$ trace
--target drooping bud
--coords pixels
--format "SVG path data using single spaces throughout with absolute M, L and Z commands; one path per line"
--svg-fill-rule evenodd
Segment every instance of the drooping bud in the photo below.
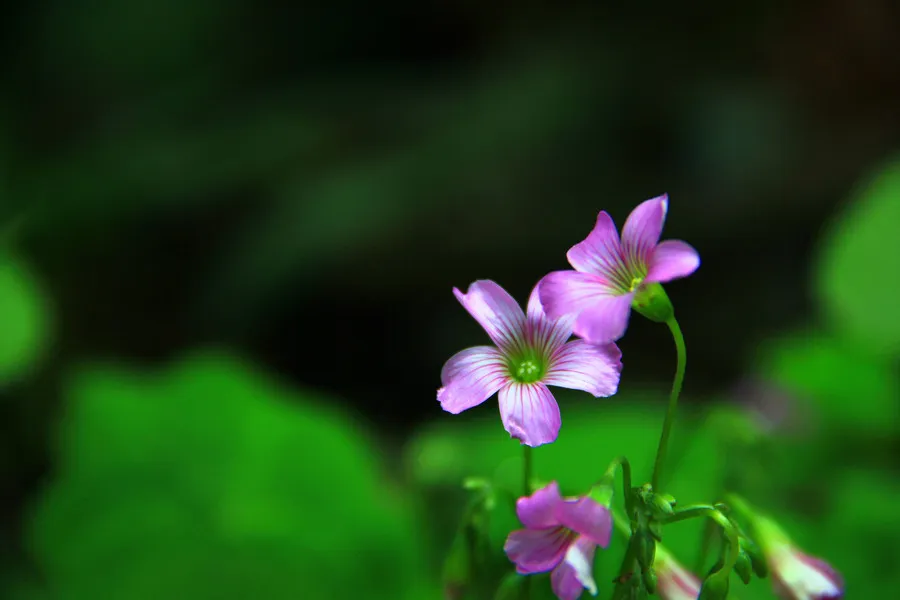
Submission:
M 674 308 L 661 284 L 657 283 L 650 283 L 642 285 L 638 288 L 632 301 L 632 308 L 636 311 L 652 321 L 660 323 L 665 323 L 674 317 Z
M 658 577 L 653 567 L 650 567 L 642 571 L 642 575 L 644 586 L 650 594 L 654 594 L 656 591 L 658 583 Z
M 758 578 L 763 579 L 767 577 L 768 573 L 768 569 L 765 558 L 757 544 L 745 536 L 741 536 L 740 541 L 741 551 L 749 557 L 753 572 Z
M 697 600 L 727 600 L 729 591 L 729 574 L 724 572 L 717 572 L 708 576 L 703 583 Z
M 764 517 L 757 516 L 754 524 L 758 539 L 773 579 L 773 590 L 778 597 L 787 600 L 835 600 L 844 597 L 844 582 L 840 574 L 823 560 L 807 555 L 800 551 L 774 521 Z
M 773 519 L 762 515 L 739 497 L 732 495 L 728 503 L 740 511 L 751 523 L 755 539 L 758 543 L 773 581 L 773 590 L 778 597 L 787 600 L 835 600 L 844 597 L 844 582 L 840 574 L 825 561 L 805 554 L 795 545 L 789 537 Z M 754 559 L 759 553 L 753 544 L 747 543 L 742 546 L 754 564 L 754 571 L 758 573 L 766 571 Z
M 753 573 L 752 562 L 748 554 L 742 549 L 741 549 L 738 555 L 737 560 L 734 566 L 734 571 L 737 573 L 741 580 L 745 585 L 750 583 Z

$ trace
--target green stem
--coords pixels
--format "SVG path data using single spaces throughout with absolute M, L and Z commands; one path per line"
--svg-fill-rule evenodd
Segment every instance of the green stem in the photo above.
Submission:
M 528 496 L 532 494 L 531 485 L 533 477 L 533 470 L 532 447 L 523 444 L 524 453 L 523 456 L 523 483 L 524 495 Z
M 616 511 L 610 511 L 612 516 L 614 525 L 616 529 L 626 540 L 630 538 L 631 534 L 631 529 L 630 522 Z
M 525 496 L 531 496 L 531 484 L 533 477 L 533 464 L 532 447 L 523 444 L 523 488 Z M 526 577 L 521 588 L 522 594 L 522 600 L 529 600 L 531 587 L 531 577 Z
M 651 482 L 654 491 L 660 492 L 659 482 L 663 469 L 671 430 L 673 423 L 682 386 L 686 367 L 686 349 L 682 332 L 676 320 L 674 315 L 666 321 L 674 340 L 677 354 L 677 366 L 664 423 L 658 446 Z
M 725 578 L 729 575 L 737 561 L 740 549 L 737 532 L 728 519 L 723 513 L 713 506 L 707 505 L 692 505 L 676 512 L 673 516 L 664 519 L 664 525 L 693 518 L 706 517 L 712 520 L 722 528 L 728 540 L 728 547 L 725 564 L 716 574 L 722 573 Z
M 600 482 L 612 489 L 614 488 L 616 471 L 621 468 L 623 479 L 623 497 L 627 515 L 633 515 L 632 473 L 630 463 L 625 456 L 619 456 L 610 463 L 603 477 Z

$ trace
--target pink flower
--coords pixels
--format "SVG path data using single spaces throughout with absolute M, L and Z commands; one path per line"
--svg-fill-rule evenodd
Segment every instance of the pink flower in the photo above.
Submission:
M 657 576 L 657 594 L 664 600 L 696 600 L 700 593 L 702 582 L 698 577 L 686 569 L 665 550 L 657 544 L 654 566 Z
M 585 588 L 593 595 L 597 595 L 597 587 L 592 575 L 594 553 L 597 546 L 607 547 L 611 537 L 612 519 L 608 508 L 587 497 L 561 499 L 557 483 L 553 482 L 528 497 L 519 498 L 516 507 L 518 517 L 526 528 L 510 532 L 504 547 L 505 552 L 521 574 L 531 574 L 551 571 L 551 584 L 553 591 L 560 600 L 577 600 Z
M 466 295 L 454 288 L 454 295 L 485 330 L 496 346 L 477 346 L 461 351 L 449 359 L 441 371 L 442 386 L 436 394 L 444 410 L 456 414 L 480 404 L 498 392 L 500 414 L 504 427 L 509 434 L 530 447 L 552 442 L 557 438 L 561 423 L 559 408 L 547 385 L 586 391 L 597 397 L 606 397 L 616 393 L 622 366 L 620 350 L 613 344 L 596 346 L 579 339 L 566 343 L 571 334 L 571 319 L 551 320 L 546 317 L 538 300 L 536 287 L 529 299 L 526 314 L 509 294 L 494 281 L 482 280 L 471 284 Z
M 699 267 L 700 261 L 697 251 L 685 242 L 670 240 L 659 242 L 668 206 L 667 195 L 644 201 L 634 209 L 625 222 L 620 239 L 612 218 L 604 211 L 599 213 L 595 227 L 586 239 L 570 249 L 567 254 L 568 260 L 575 270 L 551 272 L 539 284 L 541 301 L 548 316 L 556 319 L 570 314 L 576 317 L 573 328 L 575 334 L 594 343 L 605 343 L 617 340 L 625 334 L 633 298 L 645 285 L 662 283 L 690 275 Z
M 844 597 L 844 583 L 840 574 L 823 560 L 807 555 L 799 550 L 775 522 L 765 517 L 757 516 L 754 523 L 759 542 L 764 554 L 772 576 L 774 593 L 783 600 L 836 600 Z

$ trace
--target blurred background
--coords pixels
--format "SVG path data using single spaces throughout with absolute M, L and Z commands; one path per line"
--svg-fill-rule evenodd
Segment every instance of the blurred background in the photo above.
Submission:
M 470 474 L 518 488 L 520 449 L 501 428 L 494 400 L 459 417 L 443 413 L 435 400 L 441 366 L 454 352 L 487 339 L 450 293 L 478 278 L 494 279 L 523 301 L 543 273 L 566 267 L 565 251 L 588 234 L 601 208 L 621 224 L 637 202 L 668 192 L 671 203 L 664 237 L 688 240 L 704 260 L 696 275 L 668 286 L 687 340 L 689 362 L 670 485 L 680 501 L 710 501 L 728 486 L 770 511 L 808 552 L 826 558 L 846 576 L 851 597 L 872 598 L 900 583 L 893 561 L 900 525 L 896 510 L 900 415 L 900 158 L 900 7 L 890 0 L 720 3 L 491 2 L 303 2 L 291 8 L 242 0 L 47 0 L 3 6 L 0 30 L 0 597 L 16 599 L 440 598 L 450 592 L 485 599 L 509 567 L 499 548 L 516 518 L 508 512 L 491 519 L 489 567 L 476 573 L 456 532 L 469 500 L 459 484 Z M 535 452 L 537 475 L 577 494 L 597 478 L 614 455 L 629 454 L 641 479 L 648 477 L 675 355 L 665 329 L 636 317 L 621 344 L 625 366 L 619 395 L 603 400 L 561 392 L 563 427 L 559 442 Z M 665 539 L 693 569 L 700 527 L 685 523 Z M 771 598 L 767 581 L 734 590 L 744 598 Z M 615 546 L 597 562 L 612 578 L 619 550 Z

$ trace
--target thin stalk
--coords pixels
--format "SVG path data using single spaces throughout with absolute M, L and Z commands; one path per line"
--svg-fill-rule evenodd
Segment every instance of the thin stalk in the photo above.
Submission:
M 686 349 L 682 332 L 677 321 L 673 316 L 666 323 L 670 330 L 676 346 L 677 358 L 676 371 L 670 396 L 669 402 L 657 451 L 651 482 L 654 491 L 660 492 L 659 481 L 663 471 L 671 430 L 674 420 L 679 397 L 682 387 L 686 366 Z

